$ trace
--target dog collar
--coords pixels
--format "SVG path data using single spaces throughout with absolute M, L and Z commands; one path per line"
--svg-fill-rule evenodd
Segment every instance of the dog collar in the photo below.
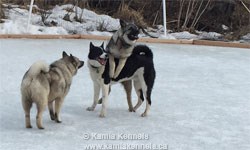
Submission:
M 99 67 L 96 67 L 90 64 L 91 67 L 96 70 L 97 73 L 99 73 Z

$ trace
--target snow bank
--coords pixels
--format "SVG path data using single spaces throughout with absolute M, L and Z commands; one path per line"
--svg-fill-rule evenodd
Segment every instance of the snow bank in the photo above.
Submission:
M 171 33 L 172 36 L 178 39 L 196 39 L 198 36 L 194 34 L 192 34 L 186 31 L 182 32 L 174 33 Z
M 102 33 L 98 30 L 109 31 L 114 31 L 118 29 L 120 25 L 119 24 L 119 20 L 106 15 L 99 15 L 91 11 L 86 9 L 82 9 L 78 7 L 74 7 L 73 5 L 65 5 L 61 6 L 56 6 L 51 10 L 51 14 L 46 21 L 49 25 L 52 21 L 58 25 L 51 27 L 44 26 L 41 20 L 41 16 L 36 14 L 32 14 L 31 25 L 27 31 L 28 10 L 21 9 L 17 8 L 13 8 L 6 13 L 9 19 L 6 19 L 4 24 L 0 24 L 0 34 L 24 34 L 28 33 L 29 34 L 84 34 L 88 33 L 90 34 L 107 35 L 111 35 L 106 32 Z M 83 22 L 81 23 L 76 21 L 74 18 L 76 15 L 76 10 L 79 17 Z M 63 19 L 66 14 L 69 14 L 71 21 L 67 21 Z M 69 13 L 67 10 L 72 8 L 73 12 Z M 82 12 L 82 16 L 80 15 Z
M 244 40 L 246 40 L 250 41 L 250 33 L 249 33 L 241 38 Z

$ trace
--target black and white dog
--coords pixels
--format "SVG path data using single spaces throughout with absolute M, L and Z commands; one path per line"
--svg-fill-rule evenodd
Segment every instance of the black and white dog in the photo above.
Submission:
M 143 103 L 144 97 L 147 101 L 145 112 L 141 115 L 142 117 L 147 116 L 150 109 L 151 103 L 151 94 L 153 87 L 156 74 L 155 72 L 153 60 L 153 54 L 149 47 L 143 45 L 139 45 L 135 46 L 132 53 L 128 58 L 123 68 L 117 78 L 111 79 L 109 75 L 109 70 L 110 68 L 109 63 L 105 63 L 108 61 L 108 56 L 104 49 L 103 43 L 101 46 L 95 46 L 90 42 L 90 46 L 88 58 L 88 65 L 90 72 L 91 77 L 93 81 L 94 87 L 94 101 L 91 107 L 86 108 L 89 111 L 93 111 L 95 108 L 98 102 L 100 91 L 102 91 L 102 107 L 100 117 L 106 117 L 106 110 L 108 98 L 109 90 L 111 84 L 118 83 L 126 81 L 133 80 L 134 85 L 138 98 L 137 105 L 133 108 L 135 112 L 139 106 Z M 115 59 L 115 63 L 118 64 L 119 59 Z

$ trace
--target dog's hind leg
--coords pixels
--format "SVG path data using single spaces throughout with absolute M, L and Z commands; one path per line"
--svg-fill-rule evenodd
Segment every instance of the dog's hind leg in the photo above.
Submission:
M 125 81 L 121 83 L 123 86 L 125 90 L 128 104 L 129 110 L 129 112 L 135 112 L 134 108 L 133 107 L 131 99 L 132 85 L 132 80 L 128 80 L 130 81 Z
M 32 128 L 30 120 L 30 110 L 32 106 L 32 102 L 24 97 L 22 97 L 22 102 L 23 108 L 25 112 L 25 120 L 26 128 Z
M 94 98 L 92 106 L 87 108 L 87 111 L 94 111 L 95 108 L 98 102 L 98 100 L 100 93 L 100 85 L 97 83 L 95 83 L 94 86 Z M 101 100 L 103 99 L 99 100 L 99 101 L 103 101 Z
M 138 95 L 138 99 L 137 103 L 134 107 L 134 111 L 135 111 L 140 107 L 144 100 L 142 89 L 140 89 L 136 91 L 137 97 Z
M 145 112 L 140 116 L 144 117 L 147 116 L 151 106 L 151 93 L 152 89 L 151 88 L 147 88 L 146 92 L 142 92 L 146 95 L 146 100 L 147 100 Z
M 145 112 L 142 114 L 141 113 L 141 117 L 143 117 L 147 116 L 151 106 L 151 99 L 147 97 L 147 100 Z
M 140 82 L 136 80 L 134 80 L 134 86 L 138 99 L 137 103 L 134 108 L 134 111 L 136 111 L 141 105 L 144 100 L 143 93 L 141 87 Z
M 124 66 L 126 62 L 127 58 L 123 58 L 119 59 L 119 62 L 115 71 L 114 75 L 113 79 L 114 77 L 114 79 L 118 77 Z
M 36 103 L 37 107 L 37 111 L 36 122 L 38 128 L 40 129 L 44 129 L 44 127 L 42 125 L 42 116 L 43 112 L 46 107 L 47 103 L 44 102 L 48 100 L 44 99 L 42 100 L 41 101 Z
M 56 98 L 55 101 L 55 120 L 57 123 L 61 123 L 62 121 L 61 120 L 60 113 L 61 109 L 64 99 L 65 98 Z
M 147 101 L 146 104 L 146 108 L 143 114 L 140 115 L 143 117 L 147 116 L 150 109 L 151 103 L 151 94 L 152 88 L 149 88 L 146 83 L 145 80 L 145 78 L 143 77 L 139 77 L 139 82 L 140 84 L 138 85 L 141 85 L 142 92 L 139 93 L 143 93 L 143 94 Z
M 50 102 L 49 101 L 48 106 L 51 120 L 55 120 L 55 116 L 54 107 L 53 108 L 54 101 Z

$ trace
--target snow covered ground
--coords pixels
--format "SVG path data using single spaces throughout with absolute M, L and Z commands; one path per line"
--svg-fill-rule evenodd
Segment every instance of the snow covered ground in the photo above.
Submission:
M 62 111 L 62 124 L 57 124 L 50 120 L 48 110 L 44 111 L 43 121 L 46 130 L 37 130 L 35 123 L 36 107 L 32 108 L 31 114 L 33 129 L 25 129 L 24 116 L 20 96 L 20 85 L 23 75 L 33 62 L 42 59 L 49 63 L 61 57 L 62 51 L 66 51 L 81 58 L 86 62 L 90 40 L 56 40 L 0 39 L 0 54 L 1 80 L 0 95 L 0 150 L 7 150 L 73 150 L 86 149 L 86 146 L 104 146 L 98 149 L 109 149 L 117 145 L 121 148 L 140 149 L 130 146 L 144 146 L 144 149 L 163 148 L 170 150 L 236 150 L 243 150 L 250 149 L 250 108 L 250 51 L 246 49 L 212 47 L 183 45 L 155 44 L 148 44 L 154 52 L 154 59 L 157 76 L 152 95 L 152 106 L 149 116 L 145 118 L 139 116 L 144 110 L 145 104 L 135 113 L 128 112 L 128 108 L 123 88 L 118 84 L 113 86 L 109 101 L 107 118 L 99 118 L 100 106 L 93 113 L 85 110 L 92 102 L 93 91 L 92 84 L 86 64 L 75 77 L 70 91 L 65 100 Z M 134 140 L 127 140 L 123 137 L 131 134 L 135 134 Z M 96 44 L 101 44 L 102 41 L 92 41 Z M 135 92 L 133 95 L 134 105 L 136 101 Z M 101 135 L 104 139 L 98 139 Z M 141 141 L 138 136 L 142 137 Z

